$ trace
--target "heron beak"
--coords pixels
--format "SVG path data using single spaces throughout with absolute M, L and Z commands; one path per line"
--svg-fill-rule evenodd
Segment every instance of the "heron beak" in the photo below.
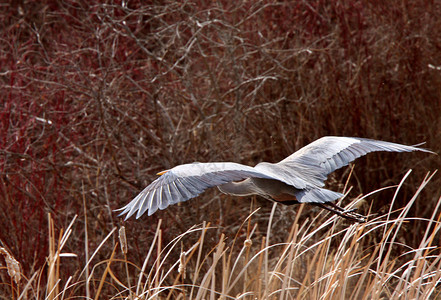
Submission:
M 165 171 L 158 172 L 157 175 L 162 175 L 169 171 L 170 170 L 163 170 Z

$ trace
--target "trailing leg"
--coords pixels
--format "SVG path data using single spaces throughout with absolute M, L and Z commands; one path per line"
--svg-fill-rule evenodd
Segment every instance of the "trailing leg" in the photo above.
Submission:
M 364 223 L 367 221 L 367 217 L 360 214 L 354 212 L 355 209 L 347 210 L 331 202 L 327 203 L 309 203 L 314 205 L 332 212 L 336 214 L 341 217 L 360 223 Z

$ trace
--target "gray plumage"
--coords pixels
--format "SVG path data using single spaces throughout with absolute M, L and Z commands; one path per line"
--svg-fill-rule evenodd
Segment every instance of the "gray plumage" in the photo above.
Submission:
M 287 204 L 302 203 L 322 204 L 341 198 L 343 194 L 322 188 L 328 175 L 359 157 L 375 151 L 402 152 L 418 151 L 431 152 L 425 149 L 393 143 L 362 138 L 342 137 L 334 137 L 330 136 L 321 138 L 302 148 L 283 160 L 275 164 L 263 162 L 252 167 L 230 162 L 198 163 L 179 165 L 167 171 L 149 185 L 127 205 L 120 209 L 120 215 L 126 214 L 125 220 L 135 214 L 137 219 L 147 211 L 149 216 L 159 209 L 164 209 L 170 205 L 186 201 L 197 196 L 208 188 L 218 186 L 221 191 L 225 193 L 240 196 L 256 194 L 272 200 Z

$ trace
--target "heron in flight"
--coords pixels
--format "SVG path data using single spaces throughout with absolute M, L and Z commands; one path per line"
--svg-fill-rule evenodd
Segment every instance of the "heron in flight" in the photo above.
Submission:
M 146 211 L 150 217 L 158 209 L 162 210 L 170 205 L 186 201 L 197 196 L 207 189 L 217 186 L 220 191 L 226 194 L 238 196 L 258 195 L 270 200 L 287 205 L 302 203 L 309 203 L 331 211 L 345 218 L 359 222 L 363 222 L 367 219 L 351 210 L 346 210 L 332 203 L 345 195 L 324 188 L 325 181 L 330 173 L 348 164 L 357 158 L 375 151 L 402 152 L 420 151 L 432 153 L 431 151 L 413 146 L 362 138 L 326 136 L 313 142 L 277 163 L 262 162 L 253 167 L 231 162 L 197 163 L 183 164 L 162 172 L 158 173 L 159 177 L 149 185 L 129 203 L 119 210 L 121 215 L 126 214 L 126 220 L 136 213 L 136 218 L 141 217 Z

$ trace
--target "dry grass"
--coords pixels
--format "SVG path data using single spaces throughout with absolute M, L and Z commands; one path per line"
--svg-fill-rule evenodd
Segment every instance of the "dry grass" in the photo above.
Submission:
M 96 249 L 81 270 L 68 271 L 62 266 L 75 257 L 76 253 L 63 253 L 65 243 L 71 243 L 70 234 L 73 227 L 80 226 L 76 217 L 57 238 L 53 231 L 53 222 L 49 214 L 49 238 L 50 250 L 47 263 L 28 278 L 18 279 L 11 270 L 9 287 L 14 299 L 72 299 L 78 297 L 118 299 L 299 299 L 437 299 L 441 293 L 439 286 L 441 279 L 441 249 L 438 244 L 441 225 L 440 197 L 430 219 L 408 217 L 410 209 L 420 200 L 421 193 L 435 174 L 428 174 L 406 206 L 400 209 L 397 217 L 391 217 L 392 211 L 384 215 L 372 217 L 366 224 L 342 224 L 342 219 L 323 212 L 311 220 L 307 219 L 301 222 L 299 217 L 304 207 L 300 206 L 284 242 L 273 242 L 273 235 L 280 231 L 274 227 L 276 204 L 274 204 L 265 236 L 256 235 L 258 208 L 245 219 L 235 235 L 221 234 L 217 239 L 207 240 L 207 233 L 215 229 L 205 222 L 199 226 L 194 226 L 177 236 L 166 245 L 162 245 L 162 223 L 158 222 L 152 242 L 146 250 L 142 266 L 127 259 L 127 248 L 124 233 L 120 232 L 119 239 L 125 246 L 120 248 L 115 242 L 112 251 L 107 251 L 104 245 L 112 242 L 112 236 L 116 239 L 116 227 L 112 230 Z M 408 226 L 416 223 L 426 228 L 424 234 L 420 237 L 418 247 L 413 248 L 400 242 L 400 236 L 408 230 Z M 41 280 L 46 269 L 49 274 L 45 292 L 41 293 Z M 408 177 L 409 171 L 399 185 L 390 187 L 397 195 Z M 95 261 L 94 256 L 103 251 L 104 259 Z M 366 196 L 354 200 L 347 208 L 363 200 Z M 128 239 L 136 239 L 136 233 L 128 233 Z M 240 233 L 243 229 L 246 233 L 243 240 Z M 184 242 L 194 239 L 196 243 L 190 244 Z M 60 273 L 64 273 L 66 279 L 60 278 Z M 8 263 L 8 271 L 12 268 Z

